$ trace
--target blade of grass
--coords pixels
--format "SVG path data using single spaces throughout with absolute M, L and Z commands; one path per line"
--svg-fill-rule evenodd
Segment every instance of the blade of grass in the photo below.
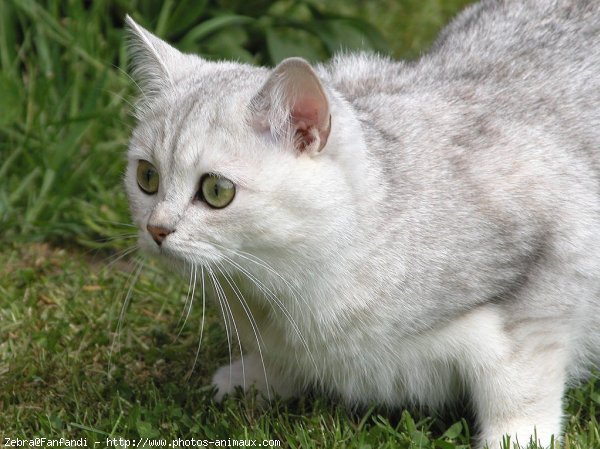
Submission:
M 165 0 L 162 5 L 155 30 L 156 35 L 162 38 L 166 37 L 168 23 L 169 21 L 170 15 L 174 5 L 174 0 Z
M 31 189 L 33 183 L 41 174 L 41 168 L 37 166 L 34 170 L 24 177 L 18 186 L 11 193 L 8 199 L 9 204 L 13 204 L 22 197 L 23 193 Z
M 17 60 L 16 49 L 16 21 L 13 6 L 8 2 L 4 1 L 0 3 L 0 65 L 4 73 L 11 76 L 16 76 L 16 72 L 15 61 Z
M 53 186 L 56 175 L 53 169 L 47 168 L 45 172 L 39 192 L 36 196 L 33 206 L 28 209 L 25 216 L 25 224 L 32 224 L 36 219 L 39 213 L 46 207 L 47 207 L 46 198 L 52 186 Z
M 192 48 L 196 42 L 223 28 L 232 27 L 250 24 L 256 20 L 254 18 L 240 15 L 229 14 L 216 17 L 212 19 L 208 20 L 193 28 L 183 37 L 180 44 L 181 48 Z

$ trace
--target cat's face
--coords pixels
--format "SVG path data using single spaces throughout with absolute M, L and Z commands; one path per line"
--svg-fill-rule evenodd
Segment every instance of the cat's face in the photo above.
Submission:
M 130 21 L 136 53 L 134 63 L 145 79 L 137 126 L 130 141 L 126 183 L 132 214 L 139 229 L 140 246 L 170 260 L 199 265 L 218 264 L 224 268 L 231 268 L 231 260 L 241 265 L 248 254 L 299 269 L 307 260 L 318 259 L 320 254 L 333 251 L 354 223 L 355 178 L 364 176 L 352 164 L 351 150 L 342 151 L 348 139 L 356 141 L 358 137 L 342 136 L 335 120 L 335 110 L 324 88 L 309 65 L 298 59 L 286 60 L 273 71 L 229 63 L 212 63 L 180 53 Z

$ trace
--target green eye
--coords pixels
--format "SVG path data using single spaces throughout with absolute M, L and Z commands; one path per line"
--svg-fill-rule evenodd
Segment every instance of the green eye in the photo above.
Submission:
M 158 191 L 159 183 L 159 176 L 158 172 L 154 166 L 149 162 L 145 160 L 139 160 L 137 170 L 137 179 L 138 185 L 142 191 L 148 194 L 154 194 Z
M 232 201 L 235 195 L 235 185 L 230 180 L 211 174 L 207 174 L 202 177 L 199 195 L 208 205 L 214 208 L 223 208 L 229 205 Z

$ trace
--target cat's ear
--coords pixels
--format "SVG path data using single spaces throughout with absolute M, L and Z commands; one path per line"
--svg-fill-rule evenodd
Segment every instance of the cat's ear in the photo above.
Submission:
M 173 72 L 179 65 L 184 57 L 182 53 L 145 29 L 138 24 L 127 14 L 125 21 L 129 32 L 128 41 L 132 58 L 132 73 L 134 77 L 140 84 L 144 97 L 151 97 L 158 92 L 165 88 L 173 85 Z
M 268 79 L 252 102 L 253 124 L 259 131 L 268 131 L 276 138 L 290 137 L 297 151 L 303 153 L 314 154 L 319 152 L 325 147 L 330 133 L 331 123 L 329 101 L 320 80 L 308 62 L 300 58 L 288 58 L 281 62 L 273 71 Z

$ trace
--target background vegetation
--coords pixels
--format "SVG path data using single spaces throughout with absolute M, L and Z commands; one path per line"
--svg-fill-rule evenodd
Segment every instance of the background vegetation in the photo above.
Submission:
M 126 73 L 128 58 L 121 24 L 126 13 L 179 48 L 209 58 L 234 59 L 250 63 L 273 65 L 288 55 L 301 55 L 313 61 L 325 59 L 337 50 L 371 49 L 399 57 L 417 58 L 452 14 L 468 2 L 463 0 L 265 1 L 258 0 L 70 1 L 1 0 L 0 5 L 0 295 L 0 437 L 85 437 L 104 446 L 106 437 L 148 438 L 277 438 L 290 447 L 411 447 L 459 448 L 469 445 L 469 421 L 453 411 L 442 417 L 413 412 L 374 410 L 353 413 L 320 398 L 277 404 L 268 411 L 258 408 L 252 399 L 213 404 L 208 381 L 211 372 L 229 358 L 225 338 L 214 309 L 208 311 L 208 325 L 197 362 L 199 307 L 193 309 L 185 327 L 179 322 L 187 294 L 187 282 L 167 276 L 149 262 L 138 277 L 130 248 L 134 241 L 121 180 L 128 137 L 132 126 L 130 103 L 137 93 Z M 597 421 L 600 396 L 593 381 L 569 394 L 570 421 L 566 448 L 600 447 Z

